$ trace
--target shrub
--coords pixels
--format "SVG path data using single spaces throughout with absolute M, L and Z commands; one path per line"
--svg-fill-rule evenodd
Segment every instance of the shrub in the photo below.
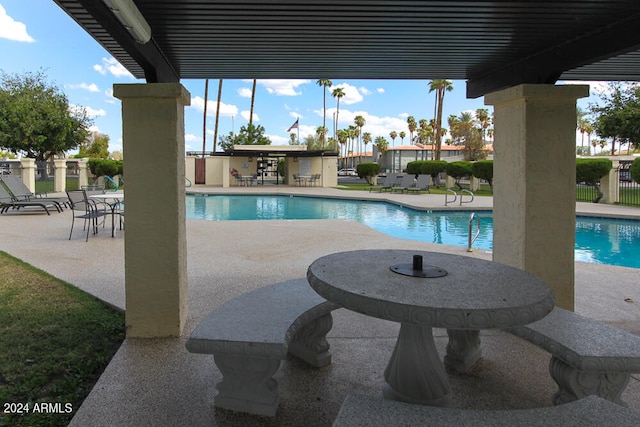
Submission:
M 364 162 L 366 163 L 361 163 L 357 165 L 357 170 L 358 177 L 366 179 L 369 184 L 373 185 L 373 178 L 379 174 L 380 170 L 380 164 L 373 162 Z
M 600 186 L 600 179 L 608 174 L 612 167 L 612 162 L 608 159 L 576 159 L 576 182 L 578 183 L 582 182 L 594 186 L 598 194 L 598 195 L 592 202 L 597 203 L 602 199 L 603 195 Z
M 438 187 L 440 186 L 439 175 L 441 172 L 445 172 L 447 163 L 446 161 L 438 160 L 434 160 L 432 161 L 424 161 L 421 165 L 421 169 L 420 173 L 430 175 L 434 184 Z
M 640 184 L 640 157 L 634 160 L 630 168 L 630 172 L 631 178 L 635 182 Z
M 414 161 L 407 163 L 407 164 L 405 172 L 409 174 L 417 175 L 423 173 L 422 170 L 422 166 L 428 161 L 422 160 L 416 160 L 418 161 Z
M 455 179 L 455 185 L 461 190 L 463 189 L 459 182 L 461 178 L 472 175 L 471 162 L 463 161 L 456 162 L 446 163 L 446 173 Z
M 123 161 L 119 160 L 103 159 L 89 159 L 88 164 L 89 168 L 91 172 L 94 176 L 107 176 L 112 177 L 116 175 L 123 175 Z
M 475 162 L 471 165 L 471 169 L 473 176 L 479 179 L 486 180 L 489 184 L 492 189 L 493 171 L 493 160 L 482 160 Z

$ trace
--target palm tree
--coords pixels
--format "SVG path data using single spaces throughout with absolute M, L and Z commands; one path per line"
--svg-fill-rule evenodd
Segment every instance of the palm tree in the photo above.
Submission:
M 368 143 L 372 142 L 372 138 L 371 133 L 367 132 L 366 131 L 363 135 L 364 148 L 365 156 L 366 154 L 367 148 L 366 148 Z
M 338 139 L 337 136 L 337 131 L 339 123 L 338 121 L 339 119 L 339 107 L 340 99 L 346 95 L 342 88 L 338 87 L 332 90 L 332 97 L 336 98 L 337 100 L 336 117 L 335 121 L 336 139 Z
M 401 143 L 404 144 L 404 138 L 406 137 L 406 133 L 404 131 L 400 131 L 399 134 L 400 139 L 401 137 Z
M 584 154 L 584 137 L 588 127 L 590 125 L 588 119 L 585 118 L 586 112 L 579 108 L 577 108 L 577 128 L 581 134 L 581 153 Z
M 492 121 L 488 109 L 480 108 L 476 110 L 475 115 L 476 120 L 480 126 L 482 134 L 482 144 L 485 145 L 486 139 L 487 130 L 491 124 Z
M 436 107 L 437 111 L 436 122 L 436 133 L 435 137 L 436 153 L 435 160 L 440 160 L 442 132 L 442 120 L 444 96 L 446 91 L 452 91 L 453 87 L 452 82 L 448 80 L 431 80 L 429 83 L 429 92 L 436 91 Z
M 219 126 L 219 116 L 221 100 L 222 87 L 223 83 L 223 79 L 219 80 L 218 94 L 217 101 L 216 116 L 214 132 L 213 153 L 214 152 L 216 151 L 217 138 Z
M 359 115 L 354 118 L 354 122 L 357 127 L 359 128 L 358 135 L 362 136 L 362 128 L 366 123 L 366 121 L 363 116 Z M 360 142 L 358 150 L 361 151 L 362 139 L 363 138 L 360 138 Z
M 207 115 L 208 93 L 208 89 L 209 79 L 205 79 L 204 105 L 203 129 L 202 154 L 203 158 L 205 154 L 206 144 L 206 126 L 207 118 L 206 120 Z M 215 143 L 215 138 L 214 140 L 214 145 Z
M 417 123 L 414 117 L 410 115 L 407 119 L 407 123 L 410 134 L 410 144 L 414 143 L 413 142 L 413 134 L 417 127 Z
M 346 156 L 347 149 L 346 148 L 346 144 L 349 138 L 349 135 L 347 131 L 343 129 L 341 129 L 337 131 L 337 138 L 340 144 L 340 145 L 345 146 L 345 151 L 344 149 L 345 154 L 342 156 Z M 345 164 L 345 162 L 343 162 L 343 167 Z
M 249 123 L 249 127 L 253 126 L 252 125 L 253 115 L 255 96 L 256 84 L 257 79 L 253 79 L 252 92 L 251 103 L 250 112 Z
M 332 81 L 328 79 L 320 79 L 315 83 L 323 88 L 323 126 L 326 130 L 326 87 L 330 87 L 332 85 Z M 323 133 L 322 140 L 322 149 L 324 149 L 325 143 L 325 136 Z
M 380 158 L 375 160 L 375 161 L 379 161 L 382 156 L 388 151 L 388 143 L 386 139 L 382 136 L 377 136 L 379 137 L 376 137 L 374 142 L 378 148 L 378 152 L 380 153 Z
M 396 145 L 395 144 L 395 139 L 397 138 L 398 134 L 396 131 L 391 131 L 390 134 L 389 134 L 392 140 L 392 146 Z M 377 137 L 376 140 L 377 141 L 380 137 Z

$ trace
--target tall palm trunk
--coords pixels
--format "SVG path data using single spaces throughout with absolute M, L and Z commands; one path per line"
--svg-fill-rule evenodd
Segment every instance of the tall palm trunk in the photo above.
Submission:
M 204 110 L 203 127 L 202 150 L 202 155 L 204 158 L 206 146 L 206 129 L 207 115 L 208 93 L 208 87 L 209 81 L 207 78 L 205 81 L 204 106 Z
M 443 101 L 445 89 L 442 88 L 437 90 L 437 123 L 436 138 L 435 136 L 436 142 L 436 153 L 435 160 L 440 160 L 441 156 L 441 150 L 442 128 Z
M 256 83 L 256 79 L 253 79 L 252 92 L 251 104 L 250 111 L 249 125 L 250 127 L 252 126 L 253 114 L 255 97 Z
M 223 83 L 223 79 L 219 79 L 218 95 L 217 100 L 216 117 L 214 135 L 213 148 L 213 152 L 215 152 L 217 147 L 217 139 L 219 124 L 219 116 L 221 100 L 222 87 Z

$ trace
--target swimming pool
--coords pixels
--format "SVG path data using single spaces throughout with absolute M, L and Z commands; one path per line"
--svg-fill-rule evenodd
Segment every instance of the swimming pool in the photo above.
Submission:
M 197 196 L 188 194 L 186 202 L 187 217 L 208 220 L 345 219 L 354 220 L 393 237 L 426 242 L 467 247 L 470 211 L 420 211 L 384 202 L 290 196 L 220 195 Z M 579 216 L 576 220 L 576 235 L 575 258 L 579 261 L 640 268 L 640 221 L 631 220 L 584 217 Z M 481 221 L 481 231 L 473 247 L 492 250 L 493 222 L 492 213 L 479 211 L 474 214 Z

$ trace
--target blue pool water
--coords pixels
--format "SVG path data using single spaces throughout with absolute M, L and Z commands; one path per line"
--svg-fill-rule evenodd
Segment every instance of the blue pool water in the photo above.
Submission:
M 420 211 L 399 206 L 391 203 L 305 197 L 232 195 L 198 196 L 188 195 L 187 200 L 187 218 L 214 220 L 330 219 L 345 219 L 354 220 L 393 237 L 426 242 L 467 247 L 470 212 L 454 211 Z M 577 261 L 597 263 L 640 268 L 640 221 L 584 217 L 577 217 L 575 257 Z M 493 220 L 491 212 L 476 212 L 475 217 L 480 219 L 481 231 L 473 247 L 492 250 Z

